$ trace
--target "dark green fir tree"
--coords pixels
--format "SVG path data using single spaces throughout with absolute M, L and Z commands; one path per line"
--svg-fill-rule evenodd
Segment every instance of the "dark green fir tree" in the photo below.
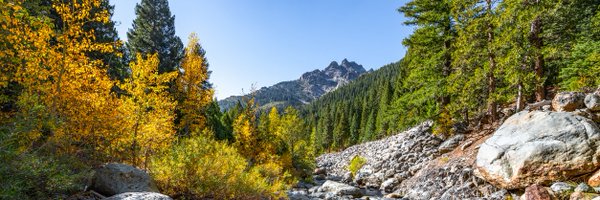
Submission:
M 133 58 L 139 53 L 144 55 L 157 53 L 160 61 L 159 68 L 159 73 L 175 71 L 178 67 L 180 62 L 183 57 L 183 44 L 180 38 L 175 35 L 174 16 L 170 13 L 169 5 L 167 0 L 143 0 L 136 5 L 135 12 L 137 17 L 133 22 L 133 28 L 129 30 L 127 34 L 128 40 L 127 46 Z

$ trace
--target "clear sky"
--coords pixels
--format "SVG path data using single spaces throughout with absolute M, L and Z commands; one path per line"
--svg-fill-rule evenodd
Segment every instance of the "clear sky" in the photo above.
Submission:
M 376 69 L 386 64 L 401 60 L 406 50 L 400 42 L 412 32 L 413 28 L 403 25 L 404 17 L 396 9 L 405 4 L 407 0 L 170 0 L 171 13 L 175 15 L 176 34 L 183 40 L 185 46 L 189 34 L 196 31 L 203 47 L 206 51 L 212 74 L 210 81 L 214 83 L 217 98 L 222 99 L 229 96 L 242 94 L 242 87 L 246 93 L 253 83 L 258 88 L 271 85 L 283 81 L 297 79 L 302 73 L 324 68 L 332 61 L 340 61 L 345 58 L 363 65 L 367 70 L 371 68 Z M 134 7 L 140 0 L 110 0 L 116 6 L 113 21 L 117 21 L 117 29 L 122 40 L 127 41 L 126 33 L 135 17 Z

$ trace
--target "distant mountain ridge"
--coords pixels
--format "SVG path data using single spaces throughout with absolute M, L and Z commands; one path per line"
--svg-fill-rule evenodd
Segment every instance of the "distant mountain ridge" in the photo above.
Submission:
M 289 106 L 297 106 L 310 103 L 321 96 L 338 88 L 356 79 L 367 72 L 363 67 L 355 62 L 345 59 L 340 63 L 333 61 L 323 70 L 318 69 L 310 72 L 304 73 L 298 80 L 287 81 L 281 82 L 269 87 L 263 87 L 255 92 L 255 101 L 262 107 L 276 107 L 281 108 Z M 244 96 L 231 96 L 218 102 L 221 109 L 226 110 L 236 105 L 238 101 L 242 100 Z

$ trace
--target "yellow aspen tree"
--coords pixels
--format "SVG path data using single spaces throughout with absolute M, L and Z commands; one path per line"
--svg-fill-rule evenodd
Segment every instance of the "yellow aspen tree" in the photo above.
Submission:
M 19 101 L 16 96 L 15 88 L 24 84 L 28 77 L 36 77 L 40 74 L 24 74 L 20 73 L 25 67 L 38 68 L 41 62 L 49 50 L 47 42 L 53 34 L 47 18 L 30 16 L 23 6 L 24 0 L 0 0 L 0 63 L 2 63 L 2 67 L 0 67 L 0 104 L 12 104 L 14 107 Z M 23 108 L 19 111 L 15 113 L 11 112 L 17 110 L 12 110 L 7 113 L 1 113 L 0 120 L 4 123 L 9 122 L 6 120 L 14 120 L 15 114 L 22 116 L 35 116 L 39 113 L 46 113 L 37 102 L 40 98 L 32 97 L 31 92 L 26 92 L 28 88 L 18 89 L 24 91 L 21 100 Z M 32 143 L 40 138 L 41 134 L 42 121 L 31 117 L 22 117 L 29 120 L 20 120 L 19 122 L 27 123 L 28 128 L 22 128 L 14 133 L 20 138 L 17 142 L 23 150 L 29 147 Z M 35 109 L 38 112 L 30 112 Z M 45 68 L 39 71 L 44 72 Z
M 181 66 L 182 70 L 177 78 L 177 86 L 179 102 L 177 109 L 180 115 L 178 127 L 182 135 L 190 136 L 199 133 L 205 128 L 206 124 L 205 108 L 211 103 L 214 91 L 206 86 L 209 76 L 208 68 L 203 57 L 199 51 L 201 51 L 198 36 L 193 32 L 189 37 L 189 41 L 187 46 L 185 49 L 185 56 L 182 61 Z
M 13 80 L 23 88 L 19 99 L 39 101 L 40 104 L 52 118 L 55 127 L 50 131 L 39 131 L 30 135 L 35 139 L 43 134 L 67 151 L 73 151 L 89 150 L 94 153 L 107 147 L 103 144 L 115 134 L 114 127 L 120 127 L 116 122 L 114 105 L 119 103 L 110 93 L 110 89 L 113 84 L 105 73 L 106 66 L 100 61 L 91 59 L 86 56 L 86 52 L 94 51 L 101 52 L 113 52 L 114 43 L 96 43 L 93 31 L 83 29 L 84 24 L 92 22 L 106 23 L 109 19 L 108 11 L 95 12 L 91 15 L 91 10 L 100 6 L 100 0 L 52 1 L 53 6 L 62 21 L 61 31 L 55 31 L 47 17 L 30 17 L 22 6 L 23 1 L 17 0 L 6 0 L 6 6 L 2 7 L 8 9 L 9 17 L 2 21 L 2 29 L 9 33 L 3 39 L 11 50 L 3 51 L 2 58 L 17 57 L 15 61 L 5 69 L 15 73 L 9 73 Z M 31 105 L 29 103 L 19 105 L 21 110 L 28 110 Z
M 257 107 L 254 101 L 254 97 L 246 99 L 243 109 L 237 118 L 233 121 L 232 126 L 235 139 L 234 145 L 238 150 L 238 152 L 253 163 L 258 161 L 258 159 L 261 147 L 259 147 L 258 140 L 258 135 L 259 133 L 256 127 L 256 113 Z
M 131 75 L 119 86 L 127 92 L 123 100 L 121 110 L 128 115 L 125 119 L 126 123 L 125 133 L 120 143 L 125 153 L 130 156 L 130 162 L 135 165 L 147 168 L 147 162 L 151 156 L 164 150 L 167 150 L 174 138 L 174 111 L 176 104 L 170 97 L 168 91 L 168 84 L 177 76 L 176 72 L 172 72 L 159 74 L 158 71 L 159 60 L 156 54 L 148 56 L 145 60 L 141 55 L 137 55 L 135 62 L 130 63 Z
M 269 132 L 272 134 L 279 136 L 281 133 L 281 128 L 280 123 L 281 125 L 281 120 L 279 114 L 279 112 L 276 107 L 272 107 L 268 114 L 269 126 Z
M 86 53 L 91 52 L 110 53 L 115 51 L 113 42 L 103 43 L 97 42 L 93 30 L 85 30 L 84 25 L 91 22 L 108 23 L 111 18 L 107 10 L 92 12 L 92 10 L 101 7 L 101 0 L 82 0 L 60 1 L 56 0 L 52 5 L 62 21 L 62 26 L 53 38 L 57 41 L 52 44 L 52 54 L 46 62 L 52 67 L 49 76 L 49 85 L 45 87 L 46 103 L 53 114 L 63 123 L 55 134 L 55 139 L 59 142 L 71 141 L 76 149 L 89 149 L 95 152 L 104 150 L 115 136 L 115 129 L 119 127 L 119 120 L 115 120 L 115 108 L 118 104 L 117 98 L 110 94 L 110 89 L 114 84 L 107 75 L 105 64 L 100 60 L 94 60 L 89 58 Z
M 245 113 L 241 113 L 234 121 L 232 127 L 233 125 L 233 130 L 235 138 L 235 142 L 234 144 L 238 150 L 238 152 L 251 161 L 255 161 L 255 156 L 256 158 L 258 152 L 255 151 L 254 147 L 256 144 L 256 130 L 253 123 L 253 116 L 249 116 Z

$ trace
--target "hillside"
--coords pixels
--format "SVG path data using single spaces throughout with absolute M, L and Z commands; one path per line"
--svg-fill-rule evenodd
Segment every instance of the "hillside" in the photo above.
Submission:
M 318 149 L 323 150 L 331 148 L 338 148 L 353 144 L 372 140 L 404 127 L 398 123 L 398 117 L 391 116 L 387 116 L 392 99 L 396 96 L 395 81 L 401 77 L 401 61 L 395 63 L 389 64 L 363 76 L 348 84 L 332 92 L 326 94 L 317 100 L 302 108 L 303 113 L 310 127 L 315 130 L 316 138 L 316 145 Z
M 281 82 L 269 87 L 263 87 L 254 92 L 254 96 L 256 103 L 264 108 L 276 107 L 281 110 L 288 106 L 299 106 L 311 102 L 325 94 L 334 90 L 348 83 L 366 73 L 362 65 L 344 59 L 339 65 L 336 61 L 331 62 L 325 69 L 321 70 L 318 69 L 310 72 L 304 73 L 298 80 L 287 81 Z M 249 97 L 249 95 L 243 96 L 232 96 L 224 99 L 218 102 L 221 109 L 226 110 L 232 107 L 239 102 L 243 101 L 244 97 Z

